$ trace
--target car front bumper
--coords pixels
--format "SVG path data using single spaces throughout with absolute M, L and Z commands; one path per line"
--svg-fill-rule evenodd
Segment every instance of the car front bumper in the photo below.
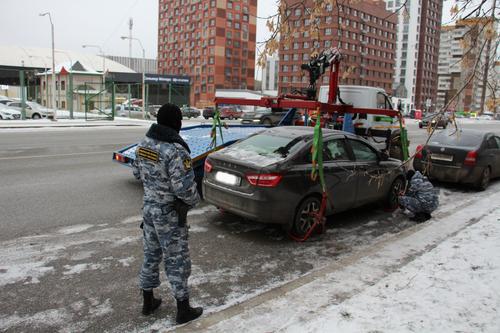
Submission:
M 236 215 L 258 222 L 278 224 L 286 224 L 291 223 L 295 213 L 295 205 L 290 202 L 290 200 L 284 201 L 281 192 L 270 189 L 261 189 L 249 194 L 233 190 L 219 185 L 207 179 L 203 179 L 202 185 L 203 191 L 203 195 L 206 201 L 218 207 L 228 211 Z

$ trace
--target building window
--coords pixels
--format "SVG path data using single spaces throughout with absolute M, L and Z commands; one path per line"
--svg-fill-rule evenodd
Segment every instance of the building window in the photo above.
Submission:
M 61 81 L 61 90 L 63 91 L 67 90 L 65 88 L 65 81 Z M 64 109 L 64 106 L 63 107 Z

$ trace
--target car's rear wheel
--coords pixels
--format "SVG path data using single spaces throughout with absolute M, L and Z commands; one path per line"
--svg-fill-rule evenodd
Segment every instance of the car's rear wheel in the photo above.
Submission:
M 315 214 L 319 211 L 321 205 L 321 201 L 319 197 L 311 196 L 306 198 L 298 205 L 292 227 L 291 232 L 294 236 L 299 237 L 304 237 L 313 225 L 315 221 L 314 218 Z
M 482 191 L 486 189 L 489 185 L 491 177 L 491 170 L 489 166 L 487 166 L 483 171 L 480 178 L 479 179 L 477 184 L 477 188 Z
M 207 120 L 210 118 L 206 116 L 204 118 Z
M 32 119 L 40 119 L 41 117 L 38 113 L 34 113 L 32 116 Z
M 0 120 L 3 120 L 3 118 L 0 114 Z
M 385 200 L 384 204 L 384 208 L 387 210 L 393 210 L 397 208 L 399 203 L 399 194 L 403 191 L 405 184 L 404 185 L 404 181 L 401 177 L 397 177 L 394 181 L 391 186 Z

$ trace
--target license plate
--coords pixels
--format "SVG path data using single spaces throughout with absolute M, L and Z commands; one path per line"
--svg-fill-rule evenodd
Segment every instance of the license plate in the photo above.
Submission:
M 431 153 L 431 159 L 436 160 L 445 161 L 449 162 L 453 161 L 453 157 L 452 155 L 438 154 L 433 153 L 432 155 Z
M 229 173 L 218 171 L 215 176 L 216 181 L 217 181 L 224 184 L 235 186 L 239 186 L 241 181 L 241 178 L 235 175 Z

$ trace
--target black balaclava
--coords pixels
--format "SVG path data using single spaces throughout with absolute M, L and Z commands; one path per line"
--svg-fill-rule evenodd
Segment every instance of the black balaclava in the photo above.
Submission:
M 179 132 L 181 128 L 182 124 L 182 113 L 179 107 L 173 104 L 167 103 L 162 106 L 159 110 L 157 114 L 157 123 L 160 125 L 169 127 Z

